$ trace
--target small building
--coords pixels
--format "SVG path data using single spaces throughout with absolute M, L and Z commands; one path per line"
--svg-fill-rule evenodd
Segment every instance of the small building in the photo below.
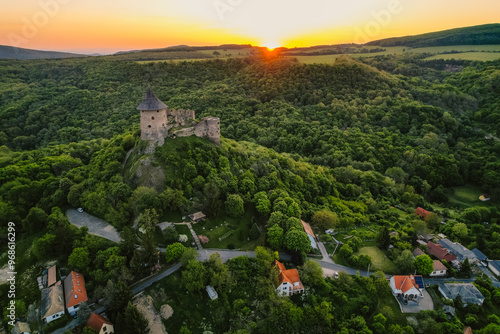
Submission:
M 416 301 L 420 297 L 424 297 L 422 292 L 424 288 L 423 280 L 422 276 L 418 275 L 417 276 L 411 275 L 406 276 L 394 276 L 390 278 L 390 286 L 392 291 L 395 296 L 399 296 L 403 298 Z
M 432 212 L 430 212 L 420 207 L 419 207 L 415 210 L 415 214 L 419 216 L 424 219 Z
M 304 230 L 308 236 L 311 244 L 311 246 L 313 249 L 317 249 L 318 248 L 317 244 L 317 240 L 314 234 L 310 225 L 311 224 L 306 223 L 305 221 L 301 220 L 302 225 L 304 229 Z
M 446 267 L 442 262 L 438 260 L 434 260 L 433 263 L 433 272 L 429 275 L 432 276 L 446 276 L 447 272 L 447 268 Z
M 490 195 L 486 194 L 483 194 L 479 196 L 479 200 L 483 201 L 483 202 L 491 200 L 490 199 Z
M 40 314 L 42 321 L 46 324 L 61 317 L 64 313 L 65 309 L 64 306 L 63 287 L 60 280 L 56 284 L 51 287 L 42 289 Z
M 498 260 L 488 261 L 488 267 L 496 276 L 500 276 L 500 261 Z
M 415 258 L 420 255 L 425 255 L 425 253 L 419 248 L 415 248 L 413 252 L 413 255 Z
M 456 260 L 456 256 L 449 251 L 449 250 L 445 248 L 440 244 L 436 244 L 430 241 L 427 244 L 427 252 L 440 260 L 446 260 L 447 262 L 451 262 L 455 260 Z
M 475 254 L 471 251 L 459 243 L 457 243 L 453 242 L 448 239 L 439 239 L 438 243 L 455 255 L 458 261 L 462 262 L 467 258 L 472 263 L 473 263 L 477 262 L 477 258 Z
M 91 328 L 95 330 L 98 334 L 113 334 L 114 332 L 114 327 L 112 323 L 102 316 L 98 314 L 92 312 L 87 322 L 86 326 Z
M 446 299 L 453 300 L 459 296 L 461 297 L 464 307 L 470 304 L 482 305 L 484 301 L 484 297 L 478 289 L 471 283 L 440 283 L 438 289 L 440 292 Z
M 77 310 L 82 302 L 86 302 L 88 300 L 83 275 L 74 271 L 70 271 L 72 272 L 64 279 L 64 287 L 66 306 L 69 314 L 72 315 L 76 314 Z
M 47 283 L 47 287 L 50 287 L 56 283 L 57 279 L 56 264 L 48 269 L 48 276 Z
M 206 215 L 204 214 L 200 211 L 187 216 L 195 223 L 197 223 L 205 219 L 206 219 Z
M 453 317 L 455 316 L 456 311 L 455 307 L 453 307 L 448 305 L 444 305 L 442 308 L 444 313 L 449 315 Z
M 162 233 L 166 228 L 170 227 L 174 227 L 174 225 L 172 223 L 168 222 L 162 222 L 157 225 L 161 231 Z
M 29 334 L 32 332 L 28 323 L 22 322 L 18 321 L 20 322 L 17 322 L 11 332 L 11 334 Z
M 395 236 L 396 237 L 400 234 L 396 231 L 393 231 L 388 234 L 391 236 Z
M 214 300 L 218 298 L 218 294 L 214 288 L 213 286 L 207 285 L 206 288 L 206 290 L 211 300 Z
M 273 262 L 275 266 L 279 271 L 279 284 L 276 290 L 279 296 L 288 296 L 304 292 L 304 287 L 300 279 L 297 269 L 292 269 L 286 270 L 285 266 L 278 261 Z

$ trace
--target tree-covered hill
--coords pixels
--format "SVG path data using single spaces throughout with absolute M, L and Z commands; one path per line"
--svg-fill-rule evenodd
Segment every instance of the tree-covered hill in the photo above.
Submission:
M 0 45 L 0 59 L 18 59 L 22 60 L 35 59 L 65 58 L 82 57 L 89 57 L 86 55 L 64 52 L 50 51 L 45 51 L 29 49 L 22 48 L 2 45 Z
M 490 24 L 453 29 L 412 36 L 389 38 L 370 42 L 366 45 L 373 45 L 385 47 L 397 46 L 418 47 L 438 46 L 461 45 L 475 45 L 496 44 L 500 44 L 500 24 Z

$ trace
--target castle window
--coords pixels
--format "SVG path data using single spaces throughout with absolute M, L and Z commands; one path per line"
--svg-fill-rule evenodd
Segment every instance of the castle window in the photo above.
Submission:
M 152 120 L 154 120 L 155 119 L 153 115 Z
M 148 125 L 148 128 L 151 128 L 151 125 Z

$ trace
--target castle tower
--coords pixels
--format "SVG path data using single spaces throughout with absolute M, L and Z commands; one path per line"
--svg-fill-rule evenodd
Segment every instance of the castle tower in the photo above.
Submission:
M 157 98 L 149 87 L 142 102 L 138 105 L 137 109 L 140 110 L 141 116 L 140 120 L 141 136 L 141 140 L 148 140 L 159 141 L 161 146 L 166 136 L 167 115 L 167 111 L 168 106 Z

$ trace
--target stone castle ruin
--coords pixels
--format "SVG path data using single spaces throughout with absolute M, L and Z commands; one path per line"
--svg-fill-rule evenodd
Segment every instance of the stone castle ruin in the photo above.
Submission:
M 206 138 L 216 144 L 220 144 L 220 119 L 216 117 L 206 117 L 197 122 L 195 119 L 195 113 L 193 110 L 173 109 L 169 109 L 167 105 L 157 98 L 149 87 L 144 98 L 137 108 L 140 112 L 141 116 L 140 121 L 141 135 L 141 139 L 151 141 L 163 146 L 165 138 L 169 138 L 184 137 L 194 135 L 198 137 Z

